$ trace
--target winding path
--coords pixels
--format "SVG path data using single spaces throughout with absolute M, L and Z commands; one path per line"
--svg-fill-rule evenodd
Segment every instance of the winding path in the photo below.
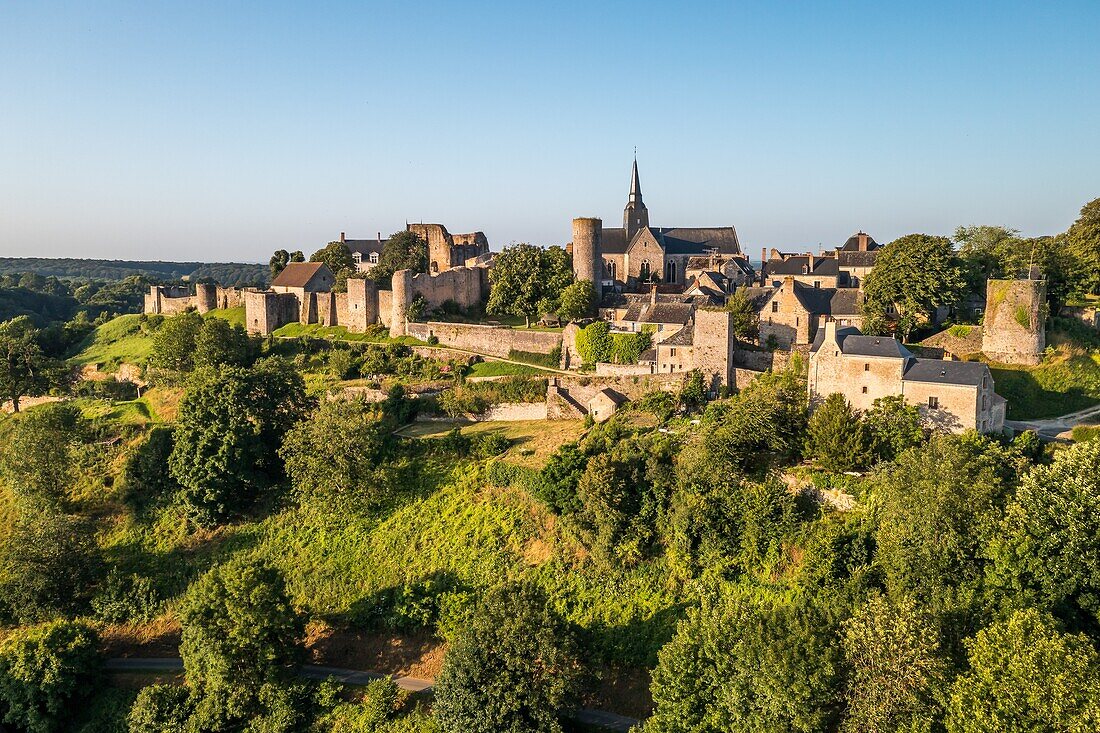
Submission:
M 1061 434 L 1080 424 L 1090 424 L 1100 422 L 1100 404 L 1055 418 L 1028 420 L 1006 420 L 1005 425 L 1016 430 L 1033 430 L 1045 439 L 1055 439 Z
M 123 672 L 154 672 L 163 671 L 174 672 L 183 670 L 183 660 L 174 656 L 160 658 L 111 658 L 106 661 L 105 667 L 108 671 Z M 299 675 L 308 679 L 321 680 L 334 678 L 346 684 L 363 685 L 386 675 L 366 671 L 315 665 L 303 665 L 299 671 Z M 635 719 L 600 710 L 582 709 L 576 714 L 576 720 L 585 725 L 595 726 L 611 731 L 625 733 L 640 722 Z M 393 677 L 395 682 L 399 688 L 412 692 L 430 692 L 433 685 L 433 680 L 410 677 Z

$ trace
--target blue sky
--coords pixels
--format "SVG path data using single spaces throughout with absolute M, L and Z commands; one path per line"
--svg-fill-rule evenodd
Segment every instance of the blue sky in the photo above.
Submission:
M 345 230 L 350 238 L 393 232 L 407 221 L 441 221 L 452 231 L 485 230 L 495 249 L 515 240 L 547 244 L 568 241 L 571 217 L 596 215 L 620 223 L 635 145 L 653 225 L 736 225 L 745 249 L 834 246 L 861 227 L 883 242 L 909 232 L 950 233 L 958 224 L 1004 224 L 1034 235 L 1065 230 L 1085 202 L 1100 195 L 1100 42 L 1100 3 L 718 3 L 580 2 L 526 3 L 0 2 L 0 256 L 57 256 L 262 261 L 276 248 L 314 250 Z

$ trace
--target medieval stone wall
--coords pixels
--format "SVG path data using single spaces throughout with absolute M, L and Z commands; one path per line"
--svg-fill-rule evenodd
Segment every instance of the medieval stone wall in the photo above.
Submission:
M 291 294 L 276 293 L 269 291 L 246 291 L 245 296 L 246 320 L 246 329 L 249 333 L 267 335 L 282 326 L 299 320 L 299 300 Z
M 1046 302 L 1046 281 L 1037 279 L 1019 280 L 991 280 L 987 282 L 986 308 L 983 320 L 982 350 L 989 359 L 1007 364 L 1040 364 L 1045 346 Z
M 693 339 L 693 368 L 700 370 L 709 381 L 711 390 L 733 384 L 736 341 L 733 331 L 733 314 L 725 311 L 702 309 L 696 309 Z
M 227 288 L 207 283 L 195 283 L 193 294 L 188 285 L 170 286 L 151 285 L 149 292 L 145 294 L 143 312 L 147 314 L 175 315 L 193 308 L 202 314 L 217 308 L 234 308 L 244 304 L 245 288 Z
M 409 322 L 405 330 L 408 335 L 425 341 L 434 336 L 442 345 L 475 352 L 506 358 L 512 350 L 544 354 L 548 354 L 561 345 L 562 335 L 557 332 L 534 331 L 472 324 L 463 324 L 436 322 L 421 323 L 417 322 Z
M 661 390 L 668 391 L 676 391 L 681 388 L 686 375 L 682 373 L 677 374 L 606 377 L 551 377 L 548 381 L 546 406 L 548 419 L 575 419 L 584 417 L 587 412 L 587 403 L 601 390 L 608 387 L 632 400 L 637 399 L 649 392 Z

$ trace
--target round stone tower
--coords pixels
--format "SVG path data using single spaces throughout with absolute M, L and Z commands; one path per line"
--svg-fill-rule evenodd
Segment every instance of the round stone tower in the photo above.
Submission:
M 1046 281 L 1036 274 L 1029 279 L 1005 280 L 988 280 L 985 313 L 983 319 L 983 332 L 982 349 L 987 358 L 1001 363 L 1033 365 L 1040 364 L 1045 347 L 1046 297 Z
M 413 299 L 413 271 L 408 269 L 395 271 L 392 277 L 391 282 L 392 292 L 390 334 L 392 338 L 406 335 L 406 324 L 407 310 Z
M 195 284 L 196 292 L 195 301 L 197 309 L 199 313 L 205 313 L 217 307 L 217 286 L 211 283 L 204 283 L 200 282 Z
M 574 218 L 572 224 L 573 235 L 572 254 L 573 268 L 577 280 L 587 280 L 593 283 L 596 302 L 598 303 L 602 295 L 601 281 L 603 268 L 601 242 L 602 220 L 598 218 Z

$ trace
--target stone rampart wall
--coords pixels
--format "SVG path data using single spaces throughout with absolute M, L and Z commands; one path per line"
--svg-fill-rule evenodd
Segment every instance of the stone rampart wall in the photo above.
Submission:
M 645 364 L 622 365 L 609 363 L 596 363 L 596 377 L 615 376 L 626 376 L 649 375 L 653 373 L 653 366 Z
M 512 350 L 544 354 L 549 354 L 560 345 L 562 337 L 560 332 L 535 331 L 471 324 L 463 324 L 436 322 L 421 323 L 412 322 L 407 324 L 407 335 L 426 341 L 433 336 L 438 338 L 440 344 L 460 349 L 506 358 Z

